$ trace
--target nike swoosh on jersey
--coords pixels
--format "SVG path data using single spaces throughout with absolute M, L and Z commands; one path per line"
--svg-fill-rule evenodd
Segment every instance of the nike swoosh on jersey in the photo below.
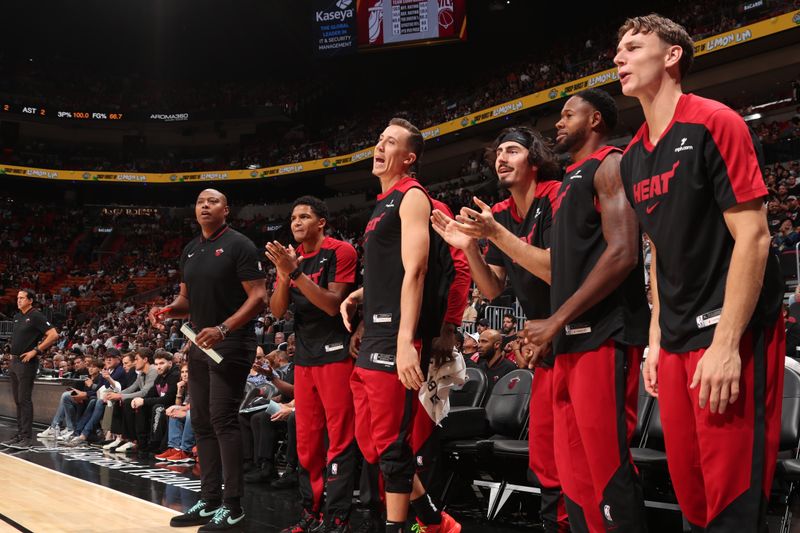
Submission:
M 652 213 L 655 208 L 660 204 L 660 202 L 656 202 L 656 203 L 646 207 L 646 212 L 648 215 Z
M 190 258 L 194 255 L 196 254 L 194 253 L 190 253 L 186 255 L 188 256 L 186 257 Z

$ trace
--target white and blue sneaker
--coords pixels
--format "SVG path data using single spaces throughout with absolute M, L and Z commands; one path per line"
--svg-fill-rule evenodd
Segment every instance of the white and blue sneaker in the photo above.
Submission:
M 225 505 L 219 507 L 211 520 L 199 528 L 198 533 L 209 532 L 222 531 L 239 530 L 244 525 L 243 521 L 245 517 L 243 510 L 239 510 L 238 514 L 234 514 L 232 510 Z
M 170 526 L 175 527 L 182 527 L 202 525 L 210 521 L 222 507 L 218 505 L 213 507 L 209 506 L 209 502 L 201 499 L 185 513 L 171 518 L 170 522 Z

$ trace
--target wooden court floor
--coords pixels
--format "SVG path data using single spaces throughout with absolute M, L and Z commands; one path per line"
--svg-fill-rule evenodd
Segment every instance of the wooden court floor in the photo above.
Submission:
M 94 483 L 82 480 L 0 452 L 0 514 L 27 530 L 35 533 L 46 532 L 112 532 L 116 533 L 141 532 L 195 532 L 198 528 L 169 528 L 169 519 L 178 512 Z M 0 533 L 21 530 L 4 521 L 0 525 Z

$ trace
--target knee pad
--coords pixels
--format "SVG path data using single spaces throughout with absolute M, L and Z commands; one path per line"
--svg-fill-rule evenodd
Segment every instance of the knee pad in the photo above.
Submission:
M 414 456 L 410 446 L 405 442 L 393 442 L 380 456 L 379 464 L 384 478 L 386 492 L 401 493 L 410 493 L 412 488 L 415 471 Z

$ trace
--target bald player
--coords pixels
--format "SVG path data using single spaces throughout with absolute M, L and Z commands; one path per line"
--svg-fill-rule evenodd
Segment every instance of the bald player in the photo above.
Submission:
M 240 501 L 243 490 L 241 439 L 237 416 L 238 407 L 243 397 L 244 386 L 256 352 L 254 318 L 263 309 L 266 298 L 265 274 L 258 250 L 251 240 L 229 227 L 226 221 L 229 209 L 226 196 L 215 189 L 206 189 L 199 194 L 195 207 L 196 218 L 202 234 L 189 242 L 182 252 L 180 260 L 181 282 L 179 295 L 168 307 L 151 309 L 149 319 L 155 327 L 164 328 L 160 321 L 166 318 L 189 318 L 197 336 L 189 351 L 189 388 L 192 394 L 192 425 L 197 438 L 199 461 L 202 465 L 201 484 L 201 499 L 184 514 L 172 518 L 170 524 L 174 527 L 201 525 L 200 531 L 224 531 L 240 527 L 244 516 Z M 223 357 L 221 364 L 211 360 L 199 347 L 212 348 Z

